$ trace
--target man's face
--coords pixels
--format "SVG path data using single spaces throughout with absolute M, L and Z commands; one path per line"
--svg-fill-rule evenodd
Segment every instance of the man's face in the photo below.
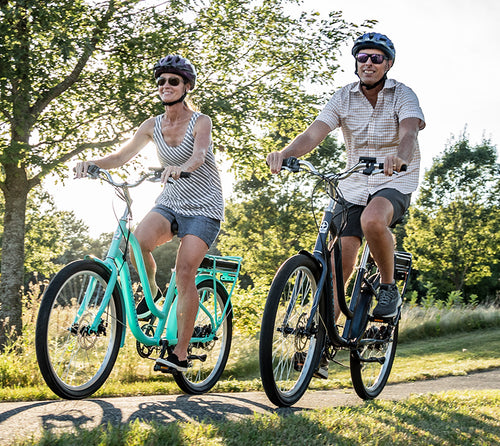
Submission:
M 364 54 L 367 55 L 377 54 L 378 55 L 384 56 L 384 52 L 380 50 L 376 49 L 364 49 L 359 51 L 356 58 L 357 72 L 359 77 L 362 82 L 368 85 L 372 85 L 381 79 L 384 75 L 390 68 L 392 65 L 393 60 L 384 59 L 379 65 L 373 62 L 369 56 L 365 62 L 361 62 L 357 59 Z

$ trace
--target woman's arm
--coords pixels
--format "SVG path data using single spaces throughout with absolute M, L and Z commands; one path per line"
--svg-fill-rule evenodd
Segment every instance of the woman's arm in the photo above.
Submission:
M 131 139 L 117 151 L 100 159 L 78 162 L 76 168 L 75 167 L 76 178 L 86 177 L 88 166 L 94 164 L 103 169 L 110 169 L 119 167 L 125 164 L 141 151 L 152 139 L 155 118 L 154 117 L 143 122 Z

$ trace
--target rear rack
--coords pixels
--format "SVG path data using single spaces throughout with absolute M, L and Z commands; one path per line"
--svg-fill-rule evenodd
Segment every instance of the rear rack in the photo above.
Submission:
M 235 282 L 239 274 L 241 266 L 242 258 L 234 256 L 224 256 L 206 255 L 199 267 L 198 271 L 214 275 L 220 275 L 219 279 L 224 282 Z
M 395 253 L 395 280 L 405 280 L 407 276 L 411 270 L 412 260 L 412 254 L 407 252 L 397 251 Z

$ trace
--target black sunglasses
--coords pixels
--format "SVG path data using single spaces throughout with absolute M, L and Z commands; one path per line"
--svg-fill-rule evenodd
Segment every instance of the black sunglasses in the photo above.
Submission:
M 375 64 L 382 64 L 384 60 L 385 60 L 389 59 L 384 55 L 380 54 L 374 54 L 358 53 L 356 56 L 357 61 L 361 63 L 366 63 L 370 57 L 372 63 Z
M 156 81 L 157 86 L 159 87 L 164 85 L 168 82 L 169 85 L 174 87 L 179 85 L 181 83 L 181 79 L 176 77 L 165 78 L 163 77 L 159 77 Z

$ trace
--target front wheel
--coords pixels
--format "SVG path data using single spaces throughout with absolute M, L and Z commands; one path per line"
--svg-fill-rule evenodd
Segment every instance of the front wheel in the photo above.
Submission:
M 101 387 L 109 375 L 115 363 L 121 343 L 124 325 L 122 301 L 115 287 L 108 302 L 103 302 L 109 279 L 109 272 L 102 265 L 90 260 L 80 260 L 72 263 L 63 268 L 52 280 L 42 298 L 37 321 L 35 342 L 37 359 L 42 374 L 48 386 L 59 396 L 66 399 L 80 399 L 90 396 Z
M 310 331 L 305 330 L 310 315 L 319 277 L 319 269 L 315 261 L 306 255 L 300 253 L 284 262 L 273 280 L 267 299 L 262 320 L 259 348 L 260 371 L 264 389 L 270 401 L 278 406 L 290 406 L 299 400 L 306 391 L 319 359 L 325 339 L 325 326 L 320 321 L 320 311 L 316 311 L 313 325 Z
M 207 392 L 217 383 L 225 368 L 229 355 L 232 338 L 232 308 L 230 303 L 224 315 L 224 310 L 229 297 L 226 289 L 220 282 L 216 282 L 216 292 L 214 296 L 214 279 L 208 279 L 200 282 L 197 286 L 200 306 L 195 323 L 193 337 L 211 339 L 203 342 L 190 342 L 188 349 L 188 354 L 191 364 L 187 371 L 173 375 L 176 382 L 183 391 L 189 394 L 202 394 Z

